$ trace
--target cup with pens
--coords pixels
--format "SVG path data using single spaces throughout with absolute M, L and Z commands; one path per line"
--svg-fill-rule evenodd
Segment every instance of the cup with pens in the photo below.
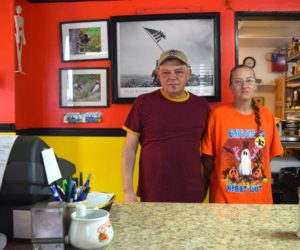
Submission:
M 67 233 L 71 220 L 71 215 L 76 209 L 77 205 L 87 204 L 87 196 L 90 191 L 90 186 L 91 174 L 88 174 L 87 180 L 83 184 L 83 175 L 80 171 L 79 181 L 75 178 L 69 177 L 61 180 L 61 184 L 56 183 L 50 186 L 50 190 L 55 200 L 61 202 L 66 202 L 65 209 L 65 219 Z

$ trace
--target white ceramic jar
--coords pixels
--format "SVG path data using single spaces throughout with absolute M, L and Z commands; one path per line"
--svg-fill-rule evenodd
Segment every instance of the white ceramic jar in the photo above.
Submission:
M 87 200 L 82 200 L 84 201 L 74 202 L 69 202 L 65 203 L 65 216 L 64 220 L 66 227 L 65 225 L 66 231 L 67 232 L 68 232 L 70 227 L 71 221 L 71 214 L 76 211 L 76 207 L 80 205 L 85 205 L 87 204 Z
M 102 247 L 108 244 L 112 240 L 113 236 L 113 229 L 109 219 L 109 212 L 105 210 L 101 209 L 87 209 L 84 215 L 77 216 L 77 212 L 73 212 L 71 216 L 71 223 L 69 231 L 69 240 L 71 245 L 77 248 L 84 249 L 97 249 Z

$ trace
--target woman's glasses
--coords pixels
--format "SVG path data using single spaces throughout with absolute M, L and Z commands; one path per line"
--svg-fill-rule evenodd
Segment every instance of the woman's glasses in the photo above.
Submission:
M 236 79 L 233 80 L 233 84 L 236 86 L 241 86 L 243 84 L 252 85 L 256 84 L 256 79 L 253 77 L 248 77 L 250 78 L 246 78 L 245 80 L 240 78 Z

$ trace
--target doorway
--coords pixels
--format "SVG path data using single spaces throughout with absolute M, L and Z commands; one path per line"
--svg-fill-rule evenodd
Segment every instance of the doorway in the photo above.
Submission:
M 271 110 L 273 114 L 281 119 L 289 119 L 286 114 L 290 115 L 288 105 L 288 90 L 295 91 L 295 83 L 288 83 L 287 78 L 291 76 L 295 63 L 299 60 L 297 55 L 300 55 L 300 49 L 299 42 L 293 44 L 293 48 L 297 49 L 291 57 L 291 42 L 293 37 L 295 41 L 300 38 L 300 13 L 265 12 L 261 13 L 245 12 L 238 12 L 235 19 L 236 35 L 236 64 L 248 63 L 253 66 L 256 76 L 260 81 L 257 89 L 256 96 L 261 103 Z M 294 169 L 294 167 L 299 165 L 299 148 L 293 148 L 285 147 L 285 157 L 281 158 L 276 158 L 271 161 L 273 203 L 291 203 L 291 201 L 283 197 L 288 197 L 285 189 L 282 189 L 283 182 L 279 184 L 278 176 L 283 165 L 285 167 L 290 166 Z M 292 195 L 296 196 L 296 189 L 292 189 Z M 300 76 L 298 85 L 300 88 Z M 300 108 L 297 112 L 299 116 Z M 297 57 L 293 58 L 295 54 Z M 289 84 L 293 85 L 292 88 Z
M 285 77 L 291 69 L 286 67 L 285 58 L 289 52 L 289 46 L 293 37 L 296 39 L 300 38 L 300 13 L 292 12 L 237 12 L 235 16 L 236 38 L 236 64 L 250 63 L 248 64 L 253 65 L 256 76 L 259 80 L 258 89 L 256 93 L 257 100 L 270 109 L 275 116 L 275 107 L 276 79 Z

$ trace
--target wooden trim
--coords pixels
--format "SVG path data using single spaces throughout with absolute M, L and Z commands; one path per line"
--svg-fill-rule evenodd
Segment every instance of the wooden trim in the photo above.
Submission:
M 77 2 L 92 1 L 100 1 L 98 2 L 103 1 L 123 1 L 121 0 L 27 0 L 28 2 L 33 3 L 48 3 L 63 2 Z
M 40 128 L 20 129 L 16 129 L 16 125 L 12 123 L 0 123 L 0 132 L 14 132 L 18 135 L 37 135 L 44 136 L 42 135 L 49 136 L 103 136 L 122 137 L 126 136 L 126 131 L 120 128 Z
M 32 128 L 28 129 L 24 129 L 16 130 L 16 134 L 19 135 L 27 135 L 48 136 L 105 136 L 118 137 L 122 137 L 126 136 L 126 132 L 122 129 L 116 128 L 105 128 L 101 129 L 95 128 L 81 128 L 83 129 L 77 128 Z
M 11 123 L 1 123 L 0 126 L 0 132 L 14 132 L 16 131 L 16 127 L 15 124 Z

